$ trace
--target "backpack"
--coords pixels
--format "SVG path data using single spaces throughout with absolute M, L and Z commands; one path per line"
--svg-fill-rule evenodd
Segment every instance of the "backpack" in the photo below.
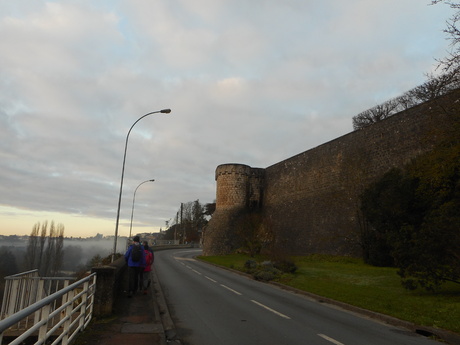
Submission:
M 150 251 L 146 250 L 145 250 L 146 266 L 146 267 L 150 266 L 153 262 L 153 260 L 152 253 Z
M 142 251 L 143 249 L 140 244 L 136 245 L 135 243 L 132 247 L 131 256 L 132 261 L 135 262 L 140 262 L 142 258 Z

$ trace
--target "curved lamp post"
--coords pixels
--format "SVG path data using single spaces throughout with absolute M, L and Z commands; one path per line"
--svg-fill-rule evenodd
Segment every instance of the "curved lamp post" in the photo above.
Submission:
M 164 109 L 162 110 L 156 111 L 145 114 L 136 121 L 134 123 L 130 128 L 127 134 L 124 151 L 124 155 L 122 169 L 120 188 L 118 204 L 117 213 L 115 233 L 113 253 L 112 254 L 112 261 L 113 263 L 116 252 L 117 241 L 118 233 L 119 221 L 121 201 L 123 183 L 125 164 L 127 148 L 128 141 L 130 132 L 134 126 L 138 122 L 145 117 L 153 114 L 160 113 L 164 113 L 168 114 L 172 111 L 169 109 Z
M 151 180 L 147 180 L 140 183 L 136 188 L 134 192 L 132 205 L 132 209 L 131 218 L 130 227 L 129 238 L 131 238 L 131 234 L 133 219 L 133 215 L 135 202 L 135 198 L 137 190 L 141 185 L 147 182 L 153 182 L 156 180 L 152 179 Z

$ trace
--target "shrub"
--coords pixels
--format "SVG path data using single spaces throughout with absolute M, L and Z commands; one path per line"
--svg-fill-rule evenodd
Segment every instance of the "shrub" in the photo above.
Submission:
M 253 276 L 256 280 L 263 281 L 270 281 L 275 279 L 280 276 L 282 272 L 278 269 L 274 267 L 273 263 L 270 261 L 264 261 L 258 266 L 253 274 Z
M 273 272 L 269 271 L 258 271 L 253 275 L 256 280 L 261 281 L 269 281 L 274 280 L 276 275 Z
M 255 271 L 256 270 L 258 265 L 256 261 L 254 260 L 247 260 L 244 265 L 244 267 L 247 273 L 251 273 Z
M 285 273 L 295 273 L 297 269 L 297 267 L 295 263 L 293 261 L 289 260 L 281 260 L 274 263 L 274 267 Z

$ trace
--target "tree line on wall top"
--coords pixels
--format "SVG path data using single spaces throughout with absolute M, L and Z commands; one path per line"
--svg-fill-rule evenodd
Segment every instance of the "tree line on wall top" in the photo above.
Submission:
M 382 120 L 388 117 L 417 105 L 434 99 L 439 96 L 444 95 L 460 87 L 460 30 L 457 25 L 460 20 L 460 1 L 436 0 L 432 0 L 432 5 L 443 3 L 447 5 L 455 11 L 446 23 L 447 27 L 443 31 L 447 34 L 447 38 L 450 42 L 450 50 L 445 58 L 437 60 L 438 64 L 437 68 L 442 70 L 442 74 L 436 77 L 432 74 L 428 75 L 428 79 L 425 83 L 410 90 L 398 97 L 389 100 L 364 111 L 353 117 L 353 126 L 354 130 L 359 130 Z
M 387 118 L 393 115 L 446 94 L 460 87 L 460 81 L 458 69 L 441 75 L 437 77 L 431 76 L 427 82 L 410 90 L 398 97 L 389 100 L 364 111 L 353 117 L 353 129 L 356 130 L 362 129 Z

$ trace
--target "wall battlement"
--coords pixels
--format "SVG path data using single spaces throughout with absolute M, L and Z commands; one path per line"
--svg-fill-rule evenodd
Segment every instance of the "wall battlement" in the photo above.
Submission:
M 317 253 L 361 256 L 359 213 L 359 197 L 366 187 L 393 167 L 402 167 L 415 157 L 430 150 L 455 128 L 454 123 L 459 123 L 460 105 L 460 89 L 431 101 L 424 103 L 392 116 L 371 126 L 350 133 L 263 169 L 241 164 L 223 164 L 216 167 L 216 210 L 205 232 L 204 241 L 204 255 L 226 254 L 242 246 L 242 241 L 235 229 L 235 220 L 243 211 L 250 212 L 257 209 L 262 216 L 262 223 L 274 236 L 277 248 L 293 255 Z
M 255 168 L 242 164 L 223 164 L 216 167 L 215 178 L 217 182 L 216 197 L 216 209 L 249 208 L 260 204 L 261 198 L 262 181 L 265 169 Z

